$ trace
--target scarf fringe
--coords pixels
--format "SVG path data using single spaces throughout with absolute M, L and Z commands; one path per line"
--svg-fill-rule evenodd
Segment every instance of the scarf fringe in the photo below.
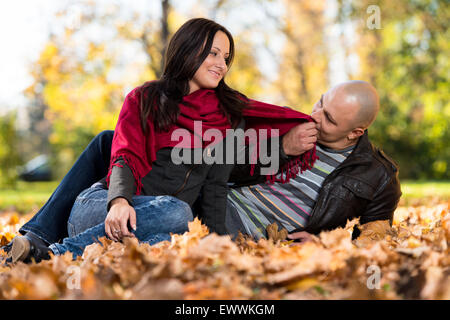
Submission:
M 121 155 L 120 154 L 111 158 L 110 166 L 106 180 L 106 182 L 109 189 L 110 180 L 110 176 L 112 172 L 112 168 L 115 166 L 120 167 L 124 167 L 121 164 L 116 162 L 121 156 L 125 163 L 128 167 L 129 167 L 133 175 L 135 181 L 136 191 L 136 195 L 140 195 L 142 191 L 143 186 L 142 182 L 142 178 L 139 174 L 134 165 L 132 165 L 133 162 L 129 159 L 127 155 Z
M 312 168 L 316 160 L 320 159 L 316 154 L 316 149 L 315 148 L 306 152 L 300 156 L 293 159 L 288 162 L 280 169 L 279 173 L 280 177 L 276 177 L 279 175 L 276 173 L 266 176 L 266 183 L 273 184 L 276 182 L 279 182 L 283 184 L 289 182 L 291 178 L 293 178 L 299 174 L 303 172 Z M 250 175 L 253 176 L 255 168 L 255 164 L 251 164 Z
M 285 183 L 289 182 L 291 178 L 293 178 L 300 173 L 301 173 L 312 168 L 316 160 L 320 159 L 316 154 L 316 145 L 314 148 L 291 160 L 281 167 L 279 171 L 280 177 L 277 177 L 277 172 L 275 172 L 266 176 L 266 183 L 272 184 L 276 182 Z M 253 176 L 254 174 L 256 164 L 256 160 L 259 156 L 259 144 L 251 154 L 252 159 L 250 169 L 250 175 Z M 250 142 L 250 144 L 254 143 L 253 138 Z

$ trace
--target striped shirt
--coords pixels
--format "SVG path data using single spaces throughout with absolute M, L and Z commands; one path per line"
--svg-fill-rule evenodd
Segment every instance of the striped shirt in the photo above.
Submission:
M 239 218 L 245 228 L 245 233 L 253 236 L 258 239 L 266 235 L 266 227 L 274 222 L 276 222 L 290 232 L 296 229 L 304 229 L 308 222 L 309 217 L 315 204 L 323 182 L 328 175 L 341 163 L 344 161 L 353 150 L 354 146 L 341 150 L 334 150 L 321 146 L 317 145 L 317 155 L 319 158 L 311 169 L 299 173 L 295 178 L 291 178 L 289 182 L 284 184 L 275 182 L 274 184 L 263 183 L 255 185 L 236 188 L 231 188 L 228 194 L 228 205 L 230 210 L 239 216 Z

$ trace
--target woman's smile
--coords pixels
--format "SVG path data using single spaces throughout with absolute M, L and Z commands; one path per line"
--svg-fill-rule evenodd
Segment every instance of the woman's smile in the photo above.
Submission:
M 213 76 L 214 77 L 217 79 L 220 79 L 222 77 L 221 73 L 218 72 L 213 70 L 209 70 L 209 71 Z
M 197 70 L 193 77 L 189 82 L 190 88 L 190 93 L 201 88 L 207 88 L 211 89 L 217 87 L 219 83 L 225 76 L 228 70 L 227 61 L 230 49 L 230 42 L 226 34 L 219 30 L 215 35 L 213 41 L 212 46 L 208 55 Z

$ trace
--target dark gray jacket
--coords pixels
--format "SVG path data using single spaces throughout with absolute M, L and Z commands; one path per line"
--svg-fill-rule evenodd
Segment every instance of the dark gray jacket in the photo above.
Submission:
M 223 155 L 223 164 L 208 164 L 203 161 L 198 164 L 194 164 L 193 152 L 190 164 L 176 164 L 172 161 L 171 154 L 173 148 L 167 148 L 159 149 L 156 154 L 156 159 L 152 164 L 152 169 L 142 180 L 143 187 L 141 194 L 154 196 L 163 195 L 170 195 L 186 202 L 192 207 L 201 194 L 201 198 L 196 204 L 197 213 L 203 222 L 213 231 L 223 235 L 226 231 L 224 222 L 225 218 L 228 187 L 227 183 L 234 164 L 226 164 L 225 160 L 227 155 L 225 149 Z M 129 203 L 133 205 L 132 197 L 136 192 L 135 181 L 130 169 L 120 157 L 118 161 L 123 167 L 113 166 L 110 181 L 110 187 L 108 191 L 107 207 L 108 211 L 112 200 L 119 197 L 127 199 Z M 243 119 L 236 128 L 244 128 L 245 123 Z M 191 150 L 181 149 L 180 155 Z M 102 179 L 102 183 L 106 189 L 106 180 Z M 222 141 L 223 145 L 230 138 L 226 138 Z M 215 157 L 214 148 L 210 156 Z M 237 156 L 237 149 L 233 153 Z

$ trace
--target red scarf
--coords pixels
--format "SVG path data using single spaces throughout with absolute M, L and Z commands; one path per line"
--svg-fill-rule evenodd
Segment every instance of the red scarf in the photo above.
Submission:
M 212 142 L 206 141 L 200 144 L 202 133 L 213 128 L 221 131 L 224 138 L 226 134 L 226 130 L 232 127 L 219 107 L 219 101 L 213 89 L 200 89 L 184 97 L 183 102 L 179 104 L 180 114 L 176 123 L 166 132 L 159 132 L 155 131 L 152 119 L 147 119 L 148 134 L 144 135 L 140 125 L 140 94 L 137 87 L 128 94 L 123 104 L 115 130 L 112 145 L 110 167 L 106 181 L 109 186 L 111 172 L 113 166 L 122 166 L 115 161 L 121 156 L 131 170 L 135 179 L 137 189 L 135 195 L 141 194 L 142 184 L 141 179 L 148 174 L 152 167 L 152 162 L 156 160 L 156 152 L 160 149 L 166 147 L 186 147 L 190 148 L 205 147 Z M 245 130 L 253 128 L 257 133 L 259 129 L 266 129 L 270 138 L 270 129 L 278 129 L 281 137 L 293 127 L 305 121 L 312 121 L 311 117 L 307 115 L 288 108 L 273 105 L 249 99 L 249 106 L 242 111 L 246 125 Z M 275 175 L 267 176 L 267 181 L 272 183 L 276 181 L 284 183 L 301 171 L 311 168 L 317 158 L 315 148 L 293 159 L 280 169 L 281 178 L 277 178 Z M 185 129 L 191 133 L 191 145 L 181 145 L 179 141 L 171 141 L 172 132 L 177 129 Z M 201 121 L 201 128 L 194 127 L 194 121 Z M 252 165 L 251 175 L 253 175 L 254 165 Z

